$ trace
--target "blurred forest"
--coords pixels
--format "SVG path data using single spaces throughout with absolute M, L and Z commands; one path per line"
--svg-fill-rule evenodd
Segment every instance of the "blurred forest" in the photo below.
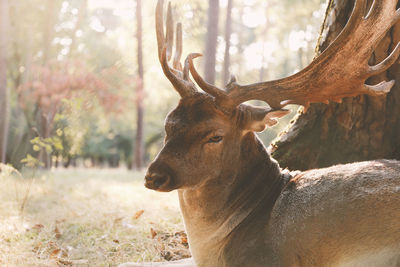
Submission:
M 179 98 L 163 75 L 157 56 L 154 20 L 155 1 L 120 0 L 0 0 L 0 160 L 19 168 L 26 164 L 39 164 L 46 168 L 62 166 L 107 167 L 125 166 L 129 168 L 139 168 L 155 156 L 163 142 L 165 116 L 176 104 Z M 184 55 L 193 52 L 200 52 L 206 55 L 206 59 L 198 60 L 199 64 L 211 64 L 212 75 L 210 79 L 218 85 L 223 85 L 230 73 L 236 74 L 240 83 L 250 83 L 287 76 L 304 67 L 312 60 L 326 6 L 324 0 L 247 0 L 243 1 L 223 0 L 219 1 L 173 0 L 175 20 L 183 21 Z M 260 135 L 265 143 L 270 143 L 291 119 L 287 117 L 283 122 Z M 209 37 L 211 27 L 216 30 L 214 39 Z M 210 41 L 215 51 L 208 52 Z M 210 15 L 214 17 L 214 23 L 208 23 Z

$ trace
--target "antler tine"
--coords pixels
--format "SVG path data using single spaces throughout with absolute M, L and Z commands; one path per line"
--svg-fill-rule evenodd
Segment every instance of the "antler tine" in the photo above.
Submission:
M 336 46 L 340 46 L 343 41 L 350 36 L 350 35 L 354 30 L 358 28 L 365 12 L 366 4 L 366 0 L 356 0 L 354 5 L 353 10 L 344 28 L 343 29 L 336 38 L 330 45 L 332 47 Z M 330 46 L 328 46 L 327 51 L 329 47 Z
M 168 6 L 167 12 L 166 27 L 166 40 L 167 54 L 167 58 L 168 62 L 170 60 L 172 56 L 172 52 L 174 35 L 173 19 L 172 14 L 171 4 L 169 1 Z
M 382 1 L 380 1 L 374 0 L 369 11 L 368 12 L 367 16 L 366 14 L 366 19 L 367 19 L 371 16 L 377 15 L 382 3 Z
M 225 92 L 217 87 L 205 81 L 197 71 L 193 63 L 193 59 L 202 56 L 202 54 L 197 53 L 193 53 L 188 56 L 188 58 L 189 68 L 193 78 L 201 89 L 205 91 L 207 93 L 217 98 L 226 98 L 227 96 L 226 92 Z
M 395 82 L 396 81 L 393 80 L 389 81 L 383 81 L 378 84 L 374 85 L 370 85 L 364 84 L 364 87 L 366 90 L 372 92 L 369 94 L 374 95 L 383 95 L 389 92 L 393 86 Z
M 174 69 L 181 71 L 182 71 L 182 66 L 180 62 L 180 60 L 182 53 L 182 25 L 181 23 L 177 23 L 176 28 L 176 47 L 175 54 L 173 62 L 173 65 Z
M 166 47 L 164 47 L 160 61 L 161 61 L 162 68 L 165 75 L 170 81 L 174 87 L 182 97 L 184 97 L 188 95 L 188 91 L 185 85 L 183 84 L 181 79 L 179 79 L 177 75 L 173 72 L 171 70 L 168 66 L 167 56 Z
M 196 90 L 195 85 L 188 79 L 183 79 L 182 69 L 181 65 L 179 61 L 182 53 L 182 27 L 180 23 L 177 24 L 176 49 L 175 54 L 173 62 L 174 68 L 171 68 L 167 62 L 171 59 L 172 51 L 174 34 L 173 27 L 173 22 L 171 5 L 169 2 L 167 11 L 166 30 L 166 36 L 164 36 L 163 9 L 163 0 L 158 0 L 156 11 L 156 30 L 158 49 L 159 58 L 163 71 L 165 75 L 170 81 L 174 87 L 182 97 L 188 96 L 193 94 Z
M 388 57 L 379 63 L 373 66 L 369 66 L 369 75 L 371 76 L 376 75 L 386 70 L 392 65 L 393 65 L 399 56 L 400 54 L 400 41 L 396 46 L 395 48 Z
M 183 72 L 183 79 L 187 81 L 188 79 L 189 81 L 189 64 L 190 58 L 192 54 L 189 54 L 185 60 Z
M 164 40 L 164 32 L 163 19 L 164 21 L 163 14 L 163 0 L 159 0 L 157 3 L 156 10 L 156 33 L 158 49 L 158 55 L 160 60 L 161 58 L 161 57 L 165 41 Z

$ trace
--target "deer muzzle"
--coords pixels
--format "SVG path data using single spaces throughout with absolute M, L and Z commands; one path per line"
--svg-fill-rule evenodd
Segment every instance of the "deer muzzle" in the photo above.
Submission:
M 156 162 L 152 163 L 149 168 L 146 175 L 145 176 L 145 185 L 147 188 L 159 191 L 167 192 L 172 190 L 175 189 L 175 183 L 173 177 L 172 172 L 169 167 L 165 164 L 160 163 L 156 161 Z
M 169 175 L 156 173 L 150 173 L 145 176 L 145 186 L 150 189 L 161 191 L 166 191 L 162 189 L 165 189 L 170 186 L 169 185 L 171 181 L 171 177 Z

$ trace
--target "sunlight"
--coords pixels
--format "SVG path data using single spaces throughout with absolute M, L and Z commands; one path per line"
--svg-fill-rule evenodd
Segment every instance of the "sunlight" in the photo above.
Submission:
M 266 23 L 265 13 L 264 10 L 260 9 L 253 10 L 253 9 L 246 7 L 244 10 L 244 14 L 242 18 L 242 20 L 243 24 L 250 28 L 254 28 L 258 26 L 263 25 Z
M 100 8 L 105 9 L 109 9 L 113 10 L 113 14 L 116 16 L 121 17 L 125 19 L 131 20 L 134 18 L 135 14 L 135 1 L 115 0 L 111 1 L 107 0 L 89 0 L 89 1 L 88 5 L 90 9 L 98 9 Z
M 100 20 L 96 17 L 91 17 L 90 22 L 90 24 L 91 28 L 98 32 L 103 32 L 105 31 L 105 27 L 102 24 Z
M 268 65 L 268 61 L 271 60 L 273 53 L 278 49 L 278 45 L 277 42 L 272 41 L 268 41 L 263 43 L 259 42 L 255 43 L 251 45 L 245 49 L 244 53 L 246 60 L 246 68 L 251 69 L 260 69 L 263 65 L 264 67 Z
M 289 35 L 289 47 L 292 51 L 296 51 L 300 49 L 300 48 L 304 48 L 303 49 L 307 47 L 307 42 L 305 41 L 306 37 L 306 33 L 303 31 L 291 31 Z

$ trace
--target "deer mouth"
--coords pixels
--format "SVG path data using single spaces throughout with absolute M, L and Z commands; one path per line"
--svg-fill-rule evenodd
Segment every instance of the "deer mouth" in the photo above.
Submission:
M 171 176 L 166 174 L 152 173 L 148 173 L 145 177 L 145 188 L 146 186 L 149 190 L 150 189 L 163 192 L 167 192 L 171 191 L 175 188 L 172 177 Z

